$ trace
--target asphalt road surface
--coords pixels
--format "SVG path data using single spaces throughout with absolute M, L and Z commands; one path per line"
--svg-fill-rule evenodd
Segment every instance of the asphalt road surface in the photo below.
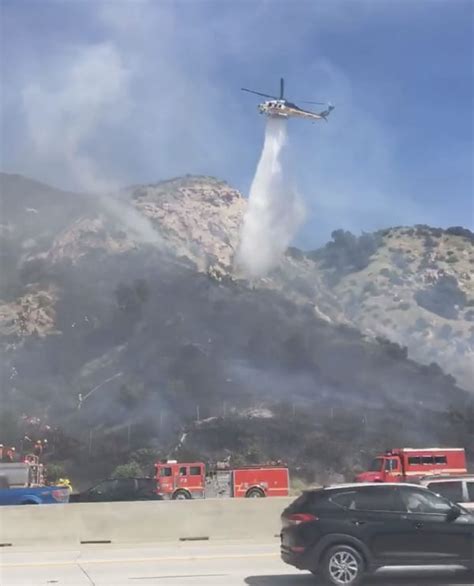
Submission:
M 133 545 L 129 546 L 99 545 L 86 545 L 76 550 L 49 547 L 4 549 L 0 553 L 0 586 L 233 586 L 317 586 L 317 582 L 310 574 L 299 572 L 284 564 L 279 559 L 278 544 L 242 543 L 233 542 L 219 543 L 200 542 L 163 545 Z M 426 585 L 441 586 L 474 585 L 474 575 L 452 570 L 419 570 L 401 573 L 399 568 L 391 571 L 387 570 L 367 580 L 367 585 L 402 586 L 422 586 Z

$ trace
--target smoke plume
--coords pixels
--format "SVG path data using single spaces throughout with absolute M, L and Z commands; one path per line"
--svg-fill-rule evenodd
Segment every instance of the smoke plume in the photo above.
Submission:
M 71 188 L 97 195 L 97 205 L 116 220 L 135 241 L 162 246 L 162 239 L 148 219 L 124 201 L 115 196 L 119 189 L 120 180 L 114 176 L 113 171 L 102 168 L 91 152 L 90 141 L 99 134 L 107 134 L 125 120 L 130 106 L 130 73 L 124 65 L 122 55 L 114 43 L 109 42 L 78 49 L 66 58 L 64 68 L 59 75 L 51 76 L 45 74 L 37 80 L 30 83 L 22 92 L 26 129 L 32 146 L 30 154 L 37 162 L 41 170 L 61 179 L 62 173 L 73 181 Z
M 236 262 L 247 276 L 256 278 L 264 275 L 276 265 L 291 241 L 304 216 L 303 206 L 295 192 L 288 186 L 283 169 L 283 154 L 287 136 L 287 120 L 282 118 L 267 118 L 265 138 L 262 152 L 250 190 L 248 205 L 241 232 L 241 240 Z

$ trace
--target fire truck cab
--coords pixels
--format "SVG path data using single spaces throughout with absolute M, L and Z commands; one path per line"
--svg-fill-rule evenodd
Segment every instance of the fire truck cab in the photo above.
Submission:
M 412 481 L 418 478 L 435 475 L 461 475 L 467 473 L 465 452 L 464 448 L 428 448 L 422 449 L 400 448 L 389 450 L 374 459 L 368 470 L 356 476 L 356 482 L 403 482 Z
M 173 461 L 155 463 L 155 476 L 157 484 L 157 492 L 165 498 L 176 500 L 180 499 L 203 498 L 254 498 L 272 496 L 289 496 L 289 470 L 284 466 L 257 466 L 241 467 L 233 469 L 223 466 L 217 466 L 210 473 L 206 473 L 206 465 L 201 462 L 185 463 Z
M 205 464 L 200 462 L 190 463 L 183 463 L 172 460 L 165 463 L 155 463 L 155 476 L 157 483 L 157 492 L 167 498 L 177 500 L 195 498 L 204 498 L 206 471 Z

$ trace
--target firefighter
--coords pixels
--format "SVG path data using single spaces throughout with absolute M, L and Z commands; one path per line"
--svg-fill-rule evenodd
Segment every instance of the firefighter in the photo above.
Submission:
M 3 444 L 0 444 L 0 461 L 3 461 L 4 453 L 4 448 Z
M 68 488 L 70 493 L 74 492 L 73 491 L 73 490 L 70 479 L 68 478 L 59 478 L 59 479 L 56 485 L 59 486 L 66 487 Z
M 41 457 L 41 456 L 43 452 L 43 448 L 41 440 L 38 440 L 35 444 L 33 450 L 34 455 L 38 457 L 38 458 Z
M 14 462 L 16 454 L 16 450 L 15 447 L 9 447 L 6 451 L 4 461 L 11 463 Z

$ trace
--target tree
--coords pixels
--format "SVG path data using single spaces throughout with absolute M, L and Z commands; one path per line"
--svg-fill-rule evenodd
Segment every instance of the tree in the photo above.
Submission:
M 135 460 L 130 462 L 117 466 L 112 473 L 112 478 L 123 478 L 138 477 L 142 477 L 146 475 L 140 465 Z
M 376 252 L 382 241 L 381 234 L 369 234 L 363 233 L 359 238 L 350 232 L 340 229 L 332 232 L 331 236 L 333 241 L 327 243 L 322 252 L 324 261 L 325 268 L 334 268 L 340 271 L 353 270 L 359 271 L 368 266 L 371 256 Z

